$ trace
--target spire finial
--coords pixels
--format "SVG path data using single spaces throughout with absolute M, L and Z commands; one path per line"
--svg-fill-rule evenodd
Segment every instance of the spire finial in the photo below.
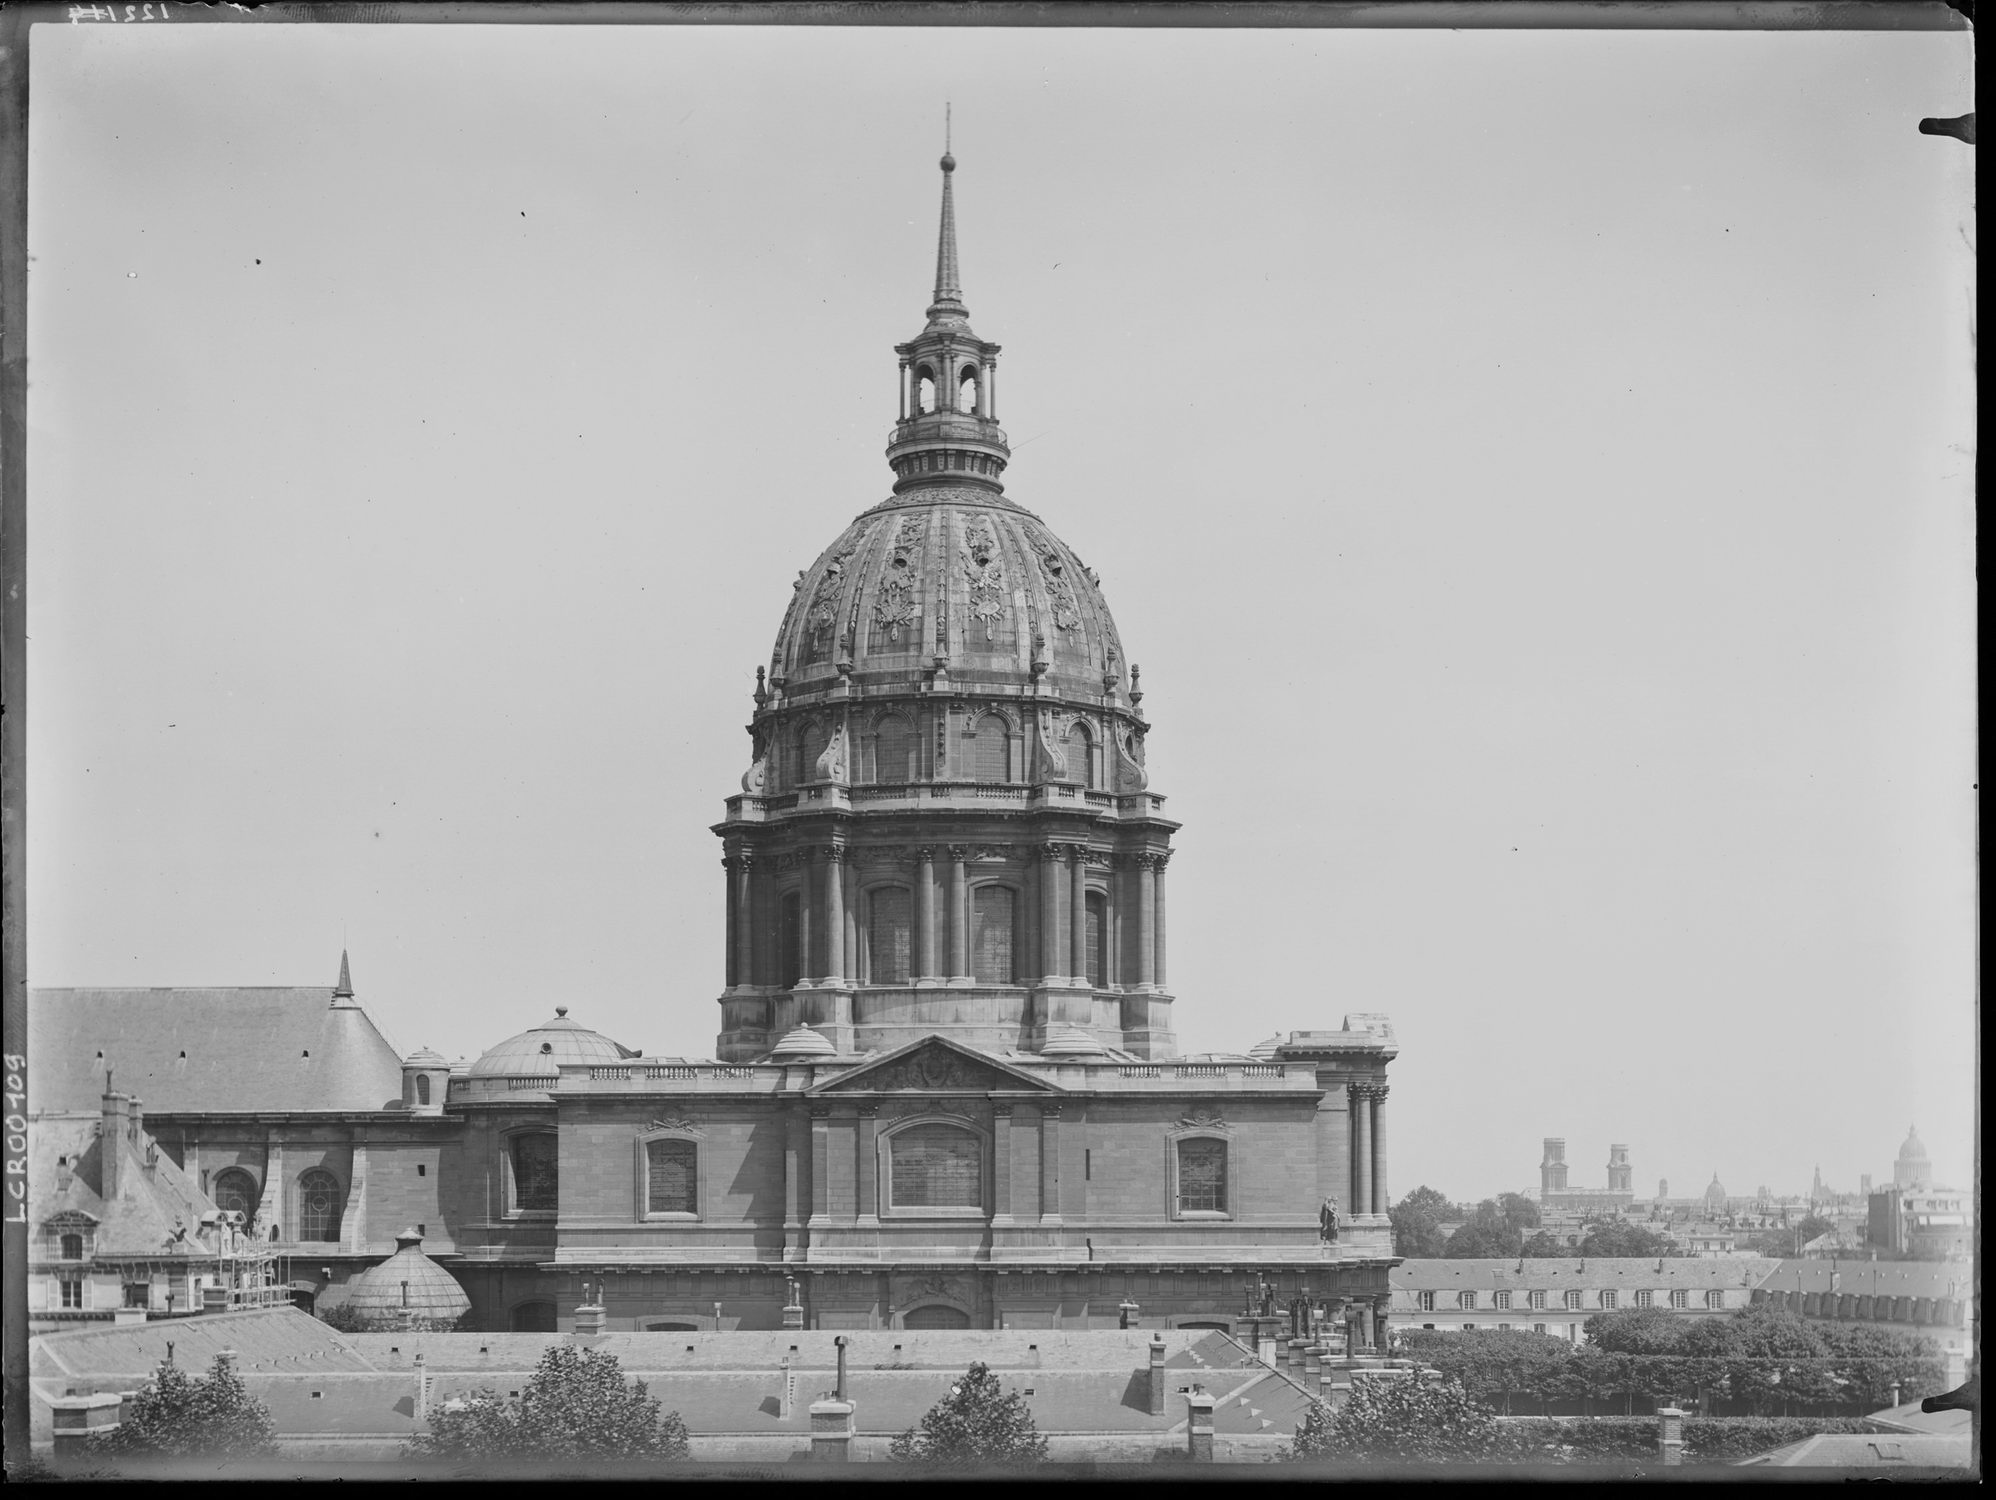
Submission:
M 953 204 L 952 177 L 956 164 L 949 149 L 951 128 L 946 104 L 946 150 L 940 161 L 943 180 L 936 279 L 932 306 L 928 310 L 932 323 L 939 315 L 953 315 L 960 319 L 968 313 L 963 303 L 959 276 L 957 243 Z
M 352 998 L 354 993 L 350 979 L 348 952 L 343 948 L 338 982 L 334 992 L 334 999 Z

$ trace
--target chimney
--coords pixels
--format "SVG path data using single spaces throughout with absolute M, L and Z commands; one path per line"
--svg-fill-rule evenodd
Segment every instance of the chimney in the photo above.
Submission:
M 419 1351 L 414 1357 L 413 1367 L 414 1381 L 414 1413 L 416 1421 L 420 1424 L 427 1421 L 430 1390 L 430 1380 L 423 1353 Z
M 100 1131 L 100 1194 L 108 1205 L 120 1196 L 120 1171 L 122 1163 L 122 1149 L 126 1125 L 126 1096 L 108 1091 L 102 1097 L 102 1119 Z
M 1661 1463 L 1666 1466 L 1681 1465 L 1683 1460 L 1683 1410 L 1674 1406 L 1658 1407 L 1658 1446 Z
M 1188 1406 L 1187 1437 L 1187 1458 L 1195 1462 L 1212 1462 L 1214 1455 L 1214 1417 L 1215 1397 L 1196 1384 L 1186 1398 Z
M 1155 1335 L 1148 1348 L 1149 1399 L 1148 1404 L 1150 1414 L 1154 1416 L 1164 1415 L 1166 1408 L 1166 1373 L 1164 1364 L 1166 1352 L 1165 1346 L 1160 1333 Z
M 141 1138 L 143 1127 L 143 1111 L 142 1100 L 136 1097 L 130 1097 L 127 1106 L 128 1130 L 130 1138 L 136 1146 Z
M 600 1302 L 582 1306 L 576 1309 L 573 1333 L 580 1336 L 594 1336 L 603 1334 L 607 1309 Z
M 837 1369 L 835 1393 L 835 1400 L 842 1402 L 847 1401 L 847 1361 L 848 1337 L 842 1334 L 835 1337 L 835 1345 L 837 1353 Z

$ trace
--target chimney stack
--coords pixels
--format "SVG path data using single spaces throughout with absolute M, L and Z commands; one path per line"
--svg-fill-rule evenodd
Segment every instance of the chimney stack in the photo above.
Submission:
M 1681 1465 L 1683 1460 L 1683 1410 L 1674 1406 L 1658 1407 L 1658 1444 L 1661 1463 L 1666 1466 Z
M 1166 1407 L 1166 1384 L 1167 1378 L 1164 1364 L 1166 1349 L 1160 1333 L 1155 1335 L 1149 1346 L 1149 1398 L 1148 1403 L 1150 1415 L 1156 1416 L 1164 1415 Z
M 120 1180 L 128 1101 L 126 1096 L 107 1090 L 101 1099 L 102 1117 L 100 1132 L 100 1189 L 102 1198 L 108 1204 L 120 1197 Z
M 1214 1418 L 1215 1396 L 1196 1385 L 1187 1395 L 1188 1412 L 1187 1431 L 1187 1458 L 1194 1462 L 1212 1462 L 1214 1457 Z

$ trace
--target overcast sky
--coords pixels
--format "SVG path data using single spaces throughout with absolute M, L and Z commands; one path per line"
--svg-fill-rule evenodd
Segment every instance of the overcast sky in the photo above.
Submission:
M 472 1056 L 560 1005 L 649 1053 L 711 1055 L 724 950 L 717 820 L 746 763 L 750 693 L 799 571 L 887 488 L 898 342 L 919 331 L 932 277 L 944 100 L 953 101 L 963 280 L 976 331 L 1003 344 L 1009 488 L 1096 568 L 1148 694 L 1151 782 L 1183 825 L 1172 870 L 1171 973 L 1183 1050 L 1230 1050 L 1369 1010 L 1394 1018 L 1391 1185 L 1474 1197 L 1536 1183 L 1541 1137 L 1564 1135 L 1575 1184 L 1603 1184 L 1609 1143 L 1629 1143 L 1639 1191 L 1796 1189 L 1884 1174 L 1914 1121 L 1947 1180 L 1972 1167 L 1975 950 L 1971 149 L 1915 126 L 1974 107 L 1965 35 L 159 25 L 37 28 L 33 39 L 30 234 L 30 980 L 39 986 L 331 984 L 344 943 L 362 1000 L 396 1045 Z

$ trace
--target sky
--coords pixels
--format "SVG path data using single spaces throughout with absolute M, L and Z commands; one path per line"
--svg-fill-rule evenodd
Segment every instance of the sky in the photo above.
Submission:
M 397 1047 L 473 1056 L 556 1007 L 647 1053 L 711 1056 L 724 974 L 719 820 L 746 764 L 751 694 L 797 572 L 886 494 L 898 342 L 919 332 L 932 280 L 944 103 L 952 105 L 963 284 L 976 331 L 1003 344 L 1007 487 L 1096 569 L 1148 695 L 1150 784 L 1176 819 L 1170 966 L 1182 1049 L 1230 1051 L 1366 1010 L 1394 1020 L 1391 1185 L 1471 1198 L 1535 1185 L 1542 1138 L 1564 1136 L 1575 1185 L 1603 1185 L 1609 1144 L 1628 1143 L 1639 1192 L 1883 1179 L 1913 1123 L 1947 1182 L 1973 1171 L 1976 953 L 1971 148 L 1915 127 L 1974 107 L 1963 34 L 213 25 L 35 29 L 30 118 L 28 968 L 35 986 L 331 984 L 344 946 L 360 998 Z

